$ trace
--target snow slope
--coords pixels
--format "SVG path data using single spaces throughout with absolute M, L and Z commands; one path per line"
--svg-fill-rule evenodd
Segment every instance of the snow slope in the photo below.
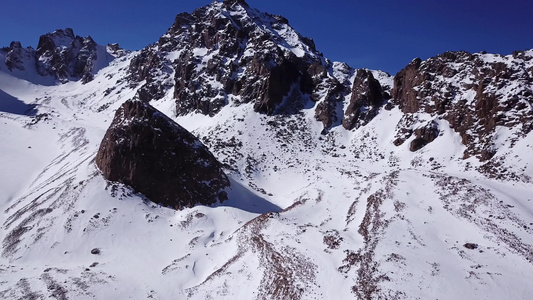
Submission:
M 156 206 L 123 186 L 105 182 L 94 165 L 96 150 L 115 109 L 136 92 L 117 82 L 123 73 L 130 57 L 124 57 L 103 69 L 86 85 L 74 82 L 56 86 L 38 86 L 14 77 L 2 70 L 0 74 L 0 89 L 12 98 L 35 107 L 36 113 L 27 115 L 5 109 L 1 114 L 1 200 L 2 246 L 0 294 L 6 299 L 29 298 L 151 298 L 232 299 L 262 298 L 281 299 L 373 298 L 424 299 L 430 298 L 527 299 L 531 291 L 532 229 L 533 198 L 531 180 L 509 181 L 489 179 L 474 171 L 475 159 L 461 160 L 463 147 L 453 131 L 444 129 L 440 138 L 418 154 L 392 144 L 394 126 L 402 116 L 398 110 L 384 111 L 369 125 L 352 132 L 337 127 L 324 137 L 312 116 L 312 107 L 295 116 L 267 116 L 254 113 L 251 106 L 226 107 L 213 118 L 196 113 L 175 119 L 202 139 L 221 161 L 228 164 L 233 186 L 229 201 L 214 207 L 198 207 L 178 211 Z M 528 154 L 533 143 L 531 133 L 508 152 L 512 165 L 526 165 L 524 176 L 533 175 Z M 170 95 L 153 104 L 172 116 Z M 475 243 L 479 248 L 471 250 L 464 247 L 464 243 Z M 112 87 L 116 91 L 104 96 L 104 91 Z M 90 254 L 93 248 L 101 249 L 99 254 Z
M 213 118 L 196 112 L 175 118 L 172 88 L 161 99 L 150 103 L 200 138 L 224 165 L 232 183 L 228 201 L 211 207 L 199 206 L 178 211 L 156 205 L 126 186 L 105 181 L 93 162 L 101 140 L 118 106 L 135 96 L 140 85 L 131 85 L 126 79 L 130 62 L 137 52 L 116 59 L 96 73 L 91 83 L 69 82 L 60 85 L 44 84 L 14 74 L 0 64 L 0 239 L 3 243 L 0 258 L 0 298 L 5 299 L 324 299 L 529 299 L 532 292 L 533 256 L 533 162 L 531 155 L 533 132 L 511 143 L 505 127 L 498 128 L 497 153 L 493 159 L 519 176 L 490 178 L 477 170 L 481 164 L 474 156 L 463 160 L 464 144 L 445 120 L 439 120 L 439 138 L 415 153 L 408 150 L 412 136 L 403 145 L 395 146 L 396 129 L 404 114 L 396 107 L 381 111 L 369 124 L 349 132 L 337 124 L 325 136 L 314 115 L 316 104 L 302 95 L 305 107 L 295 114 L 270 116 L 254 112 L 253 103 L 224 106 Z M 354 82 L 355 71 L 337 62 L 329 73 L 340 81 Z M 383 85 L 392 86 L 391 78 L 377 71 L 373 72 Z M 431 116 L 418 112 L 419 124 L 435 119 Z M 286 48 L 298 55 L 298 47 L 290 43 Z

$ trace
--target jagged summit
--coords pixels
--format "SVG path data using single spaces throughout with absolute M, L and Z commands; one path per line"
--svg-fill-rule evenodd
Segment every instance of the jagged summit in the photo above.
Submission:
M 75 36 L 71 27 L 64 30 L 60 29 L 40 37 L 36 52 L 37 70 L 42 76 L 50 75 L 63 82 L 73 78 L 79 78 L 85 83 L 91 81 L 93 77 L 94 62 L 97 58 L 97 45 L 90 36 L 83 38 L 79 36 Z
M 93 40 L 91 36 L 83 37 L 75 35 L 72 28 L 59 29 L 41 36 L 36 50 L 31 47 L 23 49 L 20 42 L 13 42 L 8 49 L 4 48 L 5 54 L 4 63 L 10 71 L 17 70 L 24 71 L 29 67 L 35 70 L 38 75 L 45 77 L 51 77 L 61 83 L 80 80 L 84 83 L 90 82 L 98 71 L 109 64 L 114 58 L 125 54 L 114 46 L 109 49 L 104 46 L 99 45 Z
M 58 29 L 50 33 L 41 36 L 37 47 L 37 51 L 41 53 L 48 50 L 53 47 L 69 47 L 76 37 L 74 33 L 72 28 L 67 28 L 65 29 Z M 86 37 L 91 40 L 93 38 Z
M 336 116 L 336 105 L 350 89 L 339 82 L 333 73 L 333 64 L 317 51 L 313 41 L 300 35 L 290 26 L 285 18 L 264 13 L 250 7 L 241 1 L 216 2 L 196 10 L 192 14 L 184 13 L 179 14 L 166 34 L 161 37 L 157 43 L 142 50 L 140 54 L 132 60 L 130 67 L 130 78 L 135 82 L 143 83 L 138 92 L 138 97 L 145 101 L 162 98 L 169 89 L 174 88 L 173 96 L 176 102 L 176 113 L 181 116 L 195 111 L 212 116 L 226 105 L 239 105 L 252 103 L 257 112 L 274 115 L 282 103 L 290 103 L 297 111 L 308 101 L 322 103 L 316 114 L 318 120 L 324 123 L 325 128 L 331 127 L 335 121 L 343 116 Z

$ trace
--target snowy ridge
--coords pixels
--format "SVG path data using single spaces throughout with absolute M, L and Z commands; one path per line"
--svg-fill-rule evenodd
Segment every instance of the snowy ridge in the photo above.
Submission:
M 114 47 L 97 48 L 115 57 L 110 63 L 95 64 L 93 80 L 85 83 L 80 80 L 57 85 L 44 82 L 49 79 L 35 76 L 32 62 L 25 61 L 25 70 L 7 68 L 4 52 L 0 51 L 0 163 L 6 170 L 0 174 L 0 297 L 4 299 L 107 299 L 111 298 L 202 299 L 530 299 L 533 268 L 533 163 L 531 156 L 533 133 L 527 130 L 531 106 L 529 74 L 532 50 L 508 56 L 472 53 L 473 63 L 464 53 L 442 64 L 432 64 L 430 60 L 444 60 L 445 55 L 422 62 L 417 70 L 430 70 L 436 90 L 424 89 L 424 81 L 414 89 L 428 94 L 417 102 L 422 106 L 407 113 L 408 98 L 396 97 L 374 108 L 379 113 L 365 125 L 346 131 L 340 120 L 350 102 L 357 71 L 342 63 L 332 63 L 321 57 L 279 17 L 263 14 L 238 1 L 216 2 L 190 15 L 179 14 L 174 25 L 159 42 L 136 53 L 125 53 Z M 94 162 L 98 147 L 117 109 L 127 100 L 144 96 L 155 98 L 149 103 L 198 137 L 223 165 L 231 183 L 227 200 L 220 204 L 175 210 L 156 205 L 127 186 L 104 180 Z M 312 91 L 301 89 L 305 76 L 300 69 L 272 113 L 258 112 L 258 94 L 243 102 L 247 96 L 224 85 L 252 75 L 263 83 L 265 73 L 255 72 L 246 57 L 271 48 L 256 44 L 235 44 L 238 51 L 221 52 L 235 40 L 229 39 L 216 46 L 208 46 L 197 36 L 189 23 L 195 15 L 202 20 L 228 19 L 219 35 L 233 32 L 228 23 L 250 18 L 261 33 L 276 39 L 275 46 L 285 45 L 278 59 L 305 58 L 326 72 L 317 72 Z M 439 113 L 428 107 L 439 106 L 431 97 L 452 88 L 458 96 L 450 100 L 452 104 L 465 100 L 474 112 L 477 92 L 467 85 L 480 83 L 472 66 L 478 61 L 506 64 L 510 77 L 491 77 L 488 66 L 482 75 L 492 80 L 482 91 L 492 91 L 501 104 L 516 101 L 509 110 L 501 112 L 507 125 L 496 125 L 489 133 L 493 155 L 485 161 L 474 155 L 464 157 L 470 146 L 453 125 L 452 109 Z M 330 106 L 336 117 L 324 135 L 324 124 L 317 121 L 317 107 L 329 97 Z M 393 92 L 398 83 L 382 71 L 369 71 L 386 93 Z M 412 142 L 436 131 L 438 136 L 415 151 L 409 150 Z M 469 133 L 475 137 L 481 136 L 478 116 Z M 204 108 L 201 101 L 213 102 L 218 97 L 225 105 Z M 337 99 L 331 96 L 334 82 L 344 86 Z M 198 106 L 180 111 L 187 99 Z M 181 87 L 181 76 L 191 75 Z M 188 94 L 175 94 L 182 87 Z M 193 92 L 190 82 L 199 83 Z M 268 66 L 257 60 L 259 68 Z

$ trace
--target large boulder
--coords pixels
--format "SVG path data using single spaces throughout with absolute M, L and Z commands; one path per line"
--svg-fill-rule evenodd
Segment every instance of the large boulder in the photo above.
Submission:
M 143 194 L 153 202 L 177 209 L 202 204 L 207 205 L 226 200 L 227 195 L 224 189 L 230 186 L 229 180 L 222 170 L 221 165 L 203 144 L 196 137 L 166 116 L 147 103 L 131 100 L 124 103 L 117 111 L 113 121 L 106 133 L 100 146 L 96 159 L 96 163 L 106 179 L 127 184 L 137 191 Z

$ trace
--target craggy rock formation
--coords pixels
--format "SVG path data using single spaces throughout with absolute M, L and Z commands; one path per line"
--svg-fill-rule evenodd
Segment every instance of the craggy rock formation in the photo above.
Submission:
M 357 71 L 355 80 L 352 89 L 352 93 L 349 105 L 345 112 L 342 122 L 343 127 L 348 130 L 367 124 L 370 121 L 377 115 L 379 109 L 383 103 L 384 97 L 382 88 L 378 80 L 376 80 L 370 71 L 365 69 L 359 69 Z
M 496 126 L 512 127 L 515 137 L 529 133 L 533 128 L 533 51 L 516 52 L 512 55 L 505 56 L 481 53 L 472 54 L 462 51 L 460 52 L 447 52 L 424 61 L 416 59 L 394 77 L 393 101 L 406 115 L 403 121 L 405 125 L 412 125 L 410 113 L 424 113 L 448 121 L 450 126 L 461 136 L 463 144 L 468 146 L 464 153 L 465 158 L 474 155 L 482 161 L 490 159 L 496 153 L 493 149 Z M 395 142 L 398 146 L 414 131 L 407 126 L 399 131 L 407 134 Z M 428 135 L 420 133 L 424 138 L 410 147 L 415 149 L 432 140 Z
M 131 52 L 128 50 L 122 49 L 118 43 L 111 43 L 106 46 L 106 48 L 107 52 L 111 54 L 112 56 L 117 57 L 122 57 L 126 55 Z
M 267 114 L 277 114 L 282 105 L 289 103 L 297 110 L 303 107 L 304 102 L 308 99 L 319 103 L 316 112 L 316 118 L 323 123 L 325 128 L 330 127 L 337 118 L 335 107 L 349 91 L 349 87 L 342 84 L 330 73 L 332 64 L 317 51 L 312 40 L 302 36 L 292 29 L 285 18 L 260 12 L 249 7 L 246 1 L 234 1 L 215 2 L 205 7 L 195 10 L 192 14 L 184 13 L 179 14 L 166 34 L 161 37 L 157 43 L 143 50 L 130 64 L 130 80 L 134 83 L 143 83 L 138 92 L 138 98 L 144 101 L 161 98 L 173 85 L 177 115 L 183 115 L 194 111 L 213 116 L 226 104 L 239 105 L 251 102 L 255 111 Z
M 93 80 L 93 64 L 97 57 L 97 45 L 90 36 L 85 38 L 79 36 L 75 36 L 72 29 L 68 28 L 64 30 L 57 30 L 51 33 L 41 36 L 38 45 L 36 52 L 37 70 L 42 75 L 51 75 L 62 81 L 66 81 L 72 77 L 81 79 L 85 83 Z
M 61 84 L 71 80 L 75 81 L 80 80 L 84 83 L 92 81 L 95 73 L 115 58 L 123 56 L 129 52 L 122 49 L 116 44 L 111 44 L 106 47 L 96 44 L 90 36 L 83 38 L 79 36 L 75 36 L 71 28 L 57 30 L 41 36 L 36 50 L 31 47 L 23 48 L 20 42 L 12 42 L 10 46 L 0 49 L 0 55 L 4 55 L 4 62 L 10 71 L 17 70 L 24 71 L 26 66 L 34 64 L 38 74 L 42 76 L 51 76 L 58 80 Z
M 413 113 L 418 111 L 419 105 L 418 95 L 414 88 L 415 87 L 421 85 L 427 78 L 417 72 L 420 67 L 421 62 L 422 62 L 420 58 L 415 58 L 410 64 L 396 74 L 394 78 L 394 86 L 392 92 L 392 98 L 400 100 L 401 101 L 397 101 L 400 109 L 405 113 Z
M 146 83 L 137 90 L 137 96 L 139 100 L 147 102 L 154 99 L 161 99 L 169 88 L 173 86 L 170 76 L 172 69 L 167 62 L 160 51 L 158 51 L 150 47 L 147 47 L 142 50 L 140 54 L 134 57 L 131 61 L 129 68 L 129 73 L 128 78 L 133 84 L 135 87 L 135 83 L 144 81 Z
M 6 50 L 5 63 L 9 70 L 13 72 L 13 69 L 17 69 L 23 71 L 25 70 L 24 64 L 24 60 L 28 58 L 28 53 L 22 47 L 20 42 L 16 41 L 11 43 L 9 48 L 5 49 Z
M 224 189 L 230 185 L 229 180 L 223 172 L 219 163 L 204 145 L 197 138 L 147 103 L 131 100 L 124 103 L 117 111 L 111 125 L 105 134 L 96 158 L 96 163 L 106 179 L 127 184 L 137 191 L 142 193 L 153 202 L 178 209 L 199 204 L 209 205 L 218 201 L 222 202 L 228 198 Z
M 431 122 L 425 126 L 415 129 L 413 133 L 415 134 L 416 138 L 411 141 L 409 149 L 413 152 L 420 149 L 437 138 L 439 134 L 439 128 L 437 122 Z

